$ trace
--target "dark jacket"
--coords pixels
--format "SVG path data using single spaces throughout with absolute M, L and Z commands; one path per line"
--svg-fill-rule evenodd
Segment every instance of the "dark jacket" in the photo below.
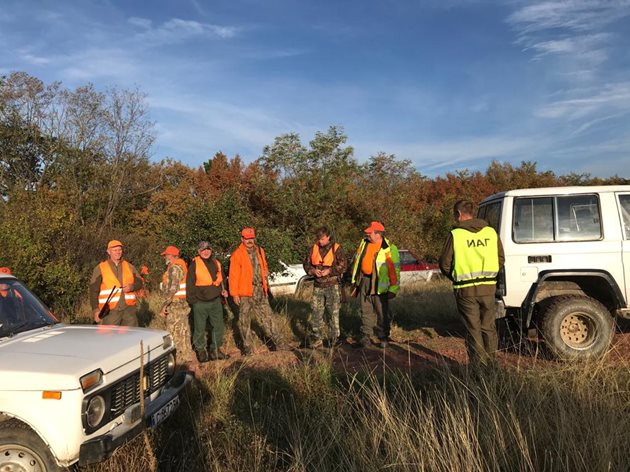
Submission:
M 340 279 L 346 269 L 346 260 L 340 246 L 334 253 L 333 265 L 330 268 L 330 275 L 323 277 L 316 277 L 315 275 L 315 271 L 318 267 L 314 266 L 311 259 L 313 247 L 311 247 L 303 263 L 304 271 L 309 275 L 315 277 L 314 281 L 314 286 L 320 288 L 327 287 L 340 284 Z M 322 258 L 333 248 L 333 244 L 332 240 L 327 246 L 321 247 L 317 244 L 317 249 L 318 249 Z
M 445 243 L 439 262 L 441 272 L 452 281 L 453 262 L 455 256 L 454 252 L 453 237 L 450 231 L 448 237 Z M 466 287 L 456 290 L 461 296 L 483 296 L 494 295 L 496 290 L 496 285 L 479 285 L 477 286 Z M 454 228 L 460 228 L 475 233 L 490 225 L 483 219 L 473 218 L 475 219 L 466 220 L 455 224 Z M 497 238 L 498 244 L 499 268 L 503 268 L 505 259 L 503 247 L 500 238 Z
M 213 285 L 209 286 L 196 286 L 196 262 L 194 258 L 189 265 L 186 280 L 186 299 L 191 305 L 200 302 L 212 301 L 221 295 L 222 285 L 217 286 Z M 208 269 L 213 280 L 216 280 L 217 274 L 217 267 L 215 255 L 213 254 L 207 259 L 202 259 Z M 226 274 L 223 274 L 224 280 L 225 281 Z

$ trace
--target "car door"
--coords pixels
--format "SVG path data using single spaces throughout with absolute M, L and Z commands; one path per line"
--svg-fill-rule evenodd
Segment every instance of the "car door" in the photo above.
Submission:
M 624 276 L 626 305 L 630 305 L 630 193 L 618 193 L 617 196 L 618 200 L 619 214 L 622 227 L 622 252 Z

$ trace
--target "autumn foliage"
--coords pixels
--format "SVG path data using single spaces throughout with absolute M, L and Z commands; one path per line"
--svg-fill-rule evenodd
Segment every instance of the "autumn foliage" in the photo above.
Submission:
M 0 266 L 8 266 L 63 317 L 71 314 L 87 290 L 87 280 L 94 265 L 105 256 L 106 241 L 116 238 L 125 242 L 126 257 L 138 267 L 145 263 L 151 270 L 149 282 L 156 285 L 164 265 L 158 253 L 167 245 L 176 245 L 190 258 L 199 239 L 208 239 L 222 258 L 236 246 L 241 227 L 256 226 L 260 243 L 266 248 L 273 271 L 280 261 L 299 263 L 312 240 L 314 227 L 328 225 L 341 245 L 354 248 L 363 229 L 373 218 L 383 221 L 391 238 L 399 245 L 431 260 L 438 256 L 445 233 L 451 228 L 451 206 L 458 197 L 479 201 L 490 194 L 508 189 L 557 185 L 629 183 L 618 177 L 602 180 L 585 175 L 556 176 L 553 172 L 539 172 L 534 162 L 524 162 L 517 168 L 508 163 L 492 162 L 484 173 L 460 169 L 432 179 L 420 174 L 409 161 L 397 159 L 394 155 L 380 153 L 366 159 L 356 157 L 342 129 L 334 127 L 319 133 L 306 145 L 295 132 L 276 137 L 253 163 L 246 163 L 239 157 L 216 153 L 197 169 L 172 159 L 152 163 L 148 156 L 155 136 L 142 92 L 114 89 L 99 93 L 91 84 L 69 91 L 57 83 L 48 85 L 24 73 L 13 73 L 0 81 Z

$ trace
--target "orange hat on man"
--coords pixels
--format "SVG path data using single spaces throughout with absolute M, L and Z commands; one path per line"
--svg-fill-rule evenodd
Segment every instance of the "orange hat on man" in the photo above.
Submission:
M 120 241 L 116 240 L 111 240 L 108 242 L 107 249 L 110 249 L 114 247 L 118 247 L 118 246 L 122 247 L 123 245 Z
M 168 255 L 178 256 L 180 255 L 180 251 L 177 247 L 173 246 L 167 246 L 165 250 L 160 254 L 161 256 Z
M 0 267 L 0 274 L 6 274 L 11 275 L 11 271 L 9 267 Z
M 381 223 L 377 221 L 372 221 L 369 227 L 364 230 L 365 233 L 368 234 L 372 233 L 376 231 L 385 231 L 384 225 Z
M 254 239 L 255 237 L 255 233 L 254 228 L 248 227 L 246 228 L 244 228 L 241 232 L 241 236 L 246 239 Z

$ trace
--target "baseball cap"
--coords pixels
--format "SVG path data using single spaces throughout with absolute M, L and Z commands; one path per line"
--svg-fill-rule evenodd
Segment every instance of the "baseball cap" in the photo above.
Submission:
M 177 247 L 173 246 L 167 246 L 165 250 L 160 254 L 162 256 L 167 255 L 171 255 L 178 256 L 180 255 L 180 251 Z
M 197 247 L 198 251 L 200 251 L 206 249 L 211 249 L 211 246 L 209 242 L 207 241 L 203 241 L 199 242 Z
M 254 228 L 248 227 L 246 228 L 244 228 L 241 232 L 241 236 L 246 239 L 254 239 L 255 237 L 255 233 Z
M 110 240 L 107 245 L 107 249 L 110 249 L 114 247 L 121 246 L 122 248 L 123 244 L 120 241 L 116 240 Z
M 385 231 L 384 225 L 381 223 L 377 221 L 372 221 L 369 227 L 364 230 L 365 234 L 369 234 L 375 231 Z

